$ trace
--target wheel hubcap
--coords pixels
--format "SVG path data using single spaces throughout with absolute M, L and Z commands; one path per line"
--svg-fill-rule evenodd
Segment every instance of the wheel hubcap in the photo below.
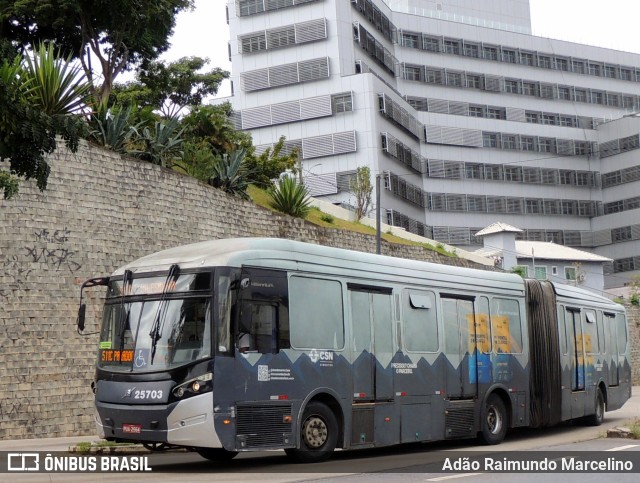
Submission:
M 502 425 L 502 417 L 500 413 L 494 406 L 489 406 L 487 413 L 487 425 L 489 429 L 492 434 L 496 434 L 500 432 Z
M 324 421 L 317 416 L 312 416 L 305 421 L 303 428 L 303 435 L 306 445 L 313 448 L 319 448 L 326 442 L 328 434 L 327 427 Z

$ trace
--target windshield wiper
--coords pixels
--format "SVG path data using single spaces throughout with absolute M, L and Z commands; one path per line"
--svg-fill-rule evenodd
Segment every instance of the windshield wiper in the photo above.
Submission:
M 132 289 L 133 277 L 132 270 L 125 270 L 123 276 L 122 292 L 121 296 L 120 313 L 122 314 L 125 309 L 125 298 L 127 294 L 127 287 L 129 287 L 129 293 Z M 130 312 L 130 308 L 131 304 L 129 303 L 126 308 L 126 312 L 124 316 L 120 321 L 119 342 L 120 355 L 124 349 L 124 337 L 129 320 Z
M 156 353 L 157 343 L 162 337 L 162 331 L 164 324 L 164 320 L 166 312 L 166 298 L 172 279 L 175 283 L 179 274 L 179 266 L 175 264 L 170 266 L 170 268 L 164 284 L 161 296 L 152 327 L 149 335 L 151 339 L 151 349 L 150 364 L 152 365 Z

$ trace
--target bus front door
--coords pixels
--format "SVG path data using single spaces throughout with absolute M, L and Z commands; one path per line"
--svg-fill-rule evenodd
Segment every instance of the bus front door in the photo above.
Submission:
M 349 293 L 351 310 L 352 330 L 351 346 L 354 359 L 352 373 L 354 396 L 354 401 L 381 401 L 393 399 L 393 371 L 391 367 L 391 361 L 393 354 L 392 303 L 391 289 L 387 290 L 377 288 L 358 287 L 354 288 L 350 286 Z
M 446 391 L 448 399 L 465 399 L 477 397 L 477 356 L 475 319 L 473 299 L 441 296 L 443 312 L 446 362 Z

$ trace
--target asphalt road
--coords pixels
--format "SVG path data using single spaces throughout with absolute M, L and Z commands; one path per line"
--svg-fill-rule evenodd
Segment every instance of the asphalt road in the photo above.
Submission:
M 577 424 L 565 424 L 557 427 L 536 430 L 524 429 L 511 431 L 504 442 L 497 446 L 478 446 L 475 440 L 404 445 L 385 449 L 350 451 L 337 451 L 330 460 L 322 463 L 304 465 L 291 463 L 283 451 L 242 453 L 228 464 L 213 464 L 194 453 L 180 452 L 155 453 L 148 456 L 148 462 L 153 471 L 144 473 L 48 474 L 18 474 L 0 475 L 0 480 L 7 481 L 59 482 L 78 481 L 153 481 L 157 483 L 179 481 L 272 482 L 329 481 L 349 483 L 359 481 L 447 481 L 453 479 L 466 483 L 545 480 L 567 482 L 613 481 L 622 482 L 640 480 L 640 441 L 621 439 L 604 438 L 607 429 L 623 425 L 630 420 L 640 417 L 640 391 L 635 390 L 631 400 L 620 410 L 606 414 L 605 423 L 599 427 L 590 427 Z M 624 452 L 637 452 L 638 462 L 635 474 L 521 474 L 517 475 L 482 471 L 441 471 L 446 457 L 455 462 L 466 457 L 485 459 L 516 458 L 524 451 L 553 451 L 554 458 L 580 451 L 594 451 L 593 455 L 604 454 L 620 455 Z

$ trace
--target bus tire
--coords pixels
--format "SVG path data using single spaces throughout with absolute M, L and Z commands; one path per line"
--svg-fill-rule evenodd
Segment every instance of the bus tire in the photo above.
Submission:
M 480 438 L 484 444 L 493 445 L 501 443 L 505 438 L 508 427 L 508 417 L 505 405 L 502 399 L 496 394 L 491 394 L 486 400 L 481 411 L 481 427 Z
M 229 451 L 223 448 L 196 448 L 195 451 L 202 457 L 210 461 L 220 463 L 231 461 L 239 453 L 236 451 Z
M 308 404 L 304 411 L 300 427 L 300 441 L 299 448 L 284 449 L 288 456 L 301 463 L 311 463 L 323 461 L 329 458 L 332 454 L 336 446 L 338 437 L 338 424 L 335 415 L 325 404 L 315 401 Z
M 604 419 L 605 407 L 605 403 L 604 396 L 601 389 L 599 387 L 596 392 L 595 405 L 595 413 L 586 417 L 586 423 L 590 426 L 599 426 L 603 423 Z

